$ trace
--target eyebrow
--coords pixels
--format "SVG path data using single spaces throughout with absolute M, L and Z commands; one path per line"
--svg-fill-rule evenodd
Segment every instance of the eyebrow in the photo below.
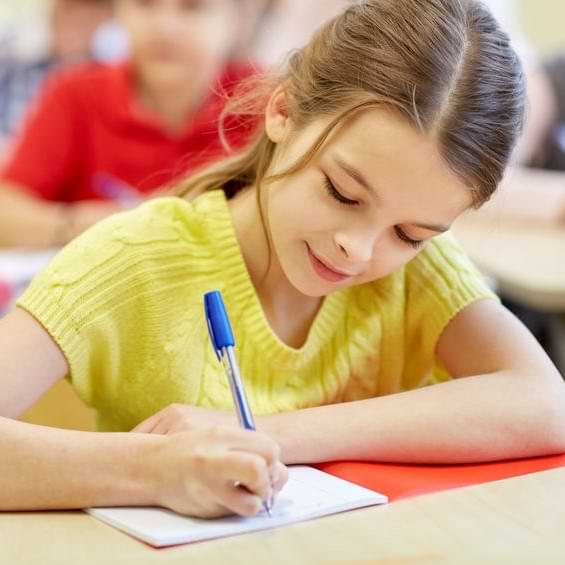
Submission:
M 340 157 L 336 156 L 334 158 L 335 163 L 350 177 L 357 183 L 378 198 L 377 191 L 373 188 L 360 171 L 344 161 Z M 440 233 L 448 232 L 452 226 L 440 224 L 425 224 L 408 222 L 408 225 L 412 225 L 416 227 Z
M 335 155 L 334 160 L 336 163 L 343 171 L 360 185 L 370 192 L 376 195 L 376 190 L 372 187 L 359 170 L 358 170 L 344 161 L 339 157 Z

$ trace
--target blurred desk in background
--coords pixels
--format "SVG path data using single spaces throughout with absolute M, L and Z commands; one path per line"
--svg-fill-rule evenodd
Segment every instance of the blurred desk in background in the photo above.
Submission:
M 565 378 L 565 226 L 558 227 L 553 224 L 545 225 L 496 219 L 496 215 L 487 219 L 470 213 L 456 221 L 453 231 L 469 255 L 480 269 L 495 280 L 498 293 L 517 307 L 519 314 L 540 341 L 561 373 Z M 522 310 L 525 305 L 530 311 Z
M 565 313 L 565 227 L 546 226 L 523 223 L 510 222 L 503 220 L 479 218 L 471 212 L 457 221 L 454 227 L 454 233 L 476 265 L 487 275 L 495 278 L 499 292 L 515 301 L 538 310 L 555 313 Z

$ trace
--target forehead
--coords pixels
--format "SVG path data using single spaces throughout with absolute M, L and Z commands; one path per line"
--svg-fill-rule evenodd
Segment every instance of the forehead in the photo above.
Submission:
M 393 192 L 398 203 L 415 203 L 423 208 L 433 207 L 448 214 L 452 211 L 456 215 L 473 206 L 471 190 L 457 174 L 445 162 L 434 138 L 419 131 L 400 116 L 388 109 L 370 109 L 359 114 L 344 122 L 330 138 L 321 153 L 323 163 L 335 165 L 336 161 L 343 161 L 357 169 L 376 191 Z

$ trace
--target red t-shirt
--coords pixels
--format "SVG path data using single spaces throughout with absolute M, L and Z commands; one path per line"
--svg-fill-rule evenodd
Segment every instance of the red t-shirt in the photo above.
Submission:
M 198 110 L 191 116 L 183 130 L 174 134 L 164 131 L 157 121 L 135 103 L 132 72 L 128 63 L 112 66 L 91 62 L 80 68 L 58 73 L 47 83 L 29 114 L 0 175 L 1 179 L 21 185 L 44 199 L 66 202 L 90 199 L 107 199 L 129 187 L 144 195 L 169 183 L 206 162 L 225 153 L 218 132 L 218 119 L 225 100 L 239 82 L 256 71 L 252 66 L 229 65 L 215 84 L 211 86 L 208 97 Z M 240 122 L 237 127 L 230 126 L 227 138 L 236 147 L 249 135 L 250 126 Z

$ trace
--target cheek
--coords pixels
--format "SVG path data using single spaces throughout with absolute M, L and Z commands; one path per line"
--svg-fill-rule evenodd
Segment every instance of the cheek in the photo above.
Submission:
M 422 249 L 416 250 L 393 241 L 380 244 L 382 245 L 376 249 L 374 259 L 368 273 L 361 282 L 371 282 L 388 276 L 401 269 L 413 259 L 421 253 Z
M 328 210 L 320 200 L 316 186 L 306 177 L 298 177 L 289 182 L 282 181 L 270 187 L 269 210 L 273 225 L 279 226 L 281 230 L 286 229 L 290 237 L 300 237 L 321 229 L 321 225 L 327 225 Z
M 300 231 L 300 226 L 304 220 L 300 208 L 296 206 L 291 200 L 287 199 L 273 198 L 269 205 L 269 223 L 271 234 L 275 247 L 279 248 L 284 244 L 288 245 L 288 242 L 295 239 L 297 232 Z

